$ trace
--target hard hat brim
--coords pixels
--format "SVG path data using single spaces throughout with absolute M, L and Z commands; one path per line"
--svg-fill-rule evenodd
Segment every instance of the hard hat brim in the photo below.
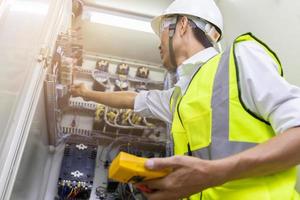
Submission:
M 160 37 L 159 34 L 160 25 L 162 20 L 165 15 L 162 15 L 158 16 L 152 19 L 151 24 L 151 26 L 155 34 L 159 37 Z

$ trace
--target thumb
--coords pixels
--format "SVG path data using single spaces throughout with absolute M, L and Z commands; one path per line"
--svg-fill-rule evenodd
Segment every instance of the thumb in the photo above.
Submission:
M 180 166 L 180 162 L 178 162 L 176 156 L 172 156 L 174 157 L 160 158 L 154 158 L 148 159 L 145 163 L 145 167 L 150 170 L 160 170 L 168 168 L 176 168 Z

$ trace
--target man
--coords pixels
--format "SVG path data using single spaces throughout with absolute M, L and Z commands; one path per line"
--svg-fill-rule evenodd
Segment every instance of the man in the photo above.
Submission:
M 169 175 L 161 179 L 144 182 L 154 192 L 145 194 L 149 200 L 179 199 L 183 198 L 209 200 L 293 200 L 300 199 L 295 189 L 296 173 L 294 166 L 300 162 L 300 156 L 297 155 L 300 150 L 300 90 L 286 82 L 282 77 L 282 71 L 280 62 L 275 54 L 264 44 L 251 34 L 245 34 L 237 38 L 231 47 L 220 54 L 213 48 L 219 40 L 223 32 L 222 15 L 213 0 L 175 0 L 162 15 L 153 20 L 152 25 L 155 32 L 161 39 L 161 55 L 163 63 L 170 71 L 176 70 L 178 78 L 175 88 L 164 91 L 150 91 L 137 94 L 132 92 L 121 92 L 105 93 L 90 91 L 82 84 L 73 86 L 71 90 L 74 96 L 81 96 L 86 99 L 96 101 L 116 108 L 131 108 L 143 115 L 156 117 L 172 124 L 172 135 L 174 152 L 176 156 L 165 158 L 155 158 L 148 161 L 146 167 L 153 170 L 158 170 L 164 168 L 174 169 Z

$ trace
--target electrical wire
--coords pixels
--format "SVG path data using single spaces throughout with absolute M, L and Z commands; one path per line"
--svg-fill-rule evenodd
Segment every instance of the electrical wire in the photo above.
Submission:
M 157 142 L 152 140 L 150 140 L 148 139 L 143 141 L 140 137 L 139 140 L 130 140 L 130 138 L 126 137 L 120 137 L 118 138 L 110 144 L 107 148 L 106 160 L 109 162 L 111 162 L 112 159 L 111 158 L 110 152 L 112 151 L 112 147 L 117 143 L 120 142 L 125 143 L 123 142 L 134 144 L 138 143 L 139 144 L 149 144 L 157 146 L 161 146 L 162 145 Z
M 67 199 L 71 197 L 74 190 L 73 187 L 67 197 Z

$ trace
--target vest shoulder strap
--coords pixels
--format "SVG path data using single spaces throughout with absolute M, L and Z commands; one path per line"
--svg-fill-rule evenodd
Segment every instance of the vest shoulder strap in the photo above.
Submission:
M 235 46 L 235 45 L 241 42 L 248 41 L 254 41 L 261 45 L 265 50 L 273 59 L 277 64 L 278 68 L 277 67 L 278 72 L 282 77 L 283 75 L 283 71 L 282 67 L 281 62 L 275 52 L 265 43 L 259 39 L 251 33 L 250 32 L 241 35 L 236 38 L 233 44 L 233 49 Z

